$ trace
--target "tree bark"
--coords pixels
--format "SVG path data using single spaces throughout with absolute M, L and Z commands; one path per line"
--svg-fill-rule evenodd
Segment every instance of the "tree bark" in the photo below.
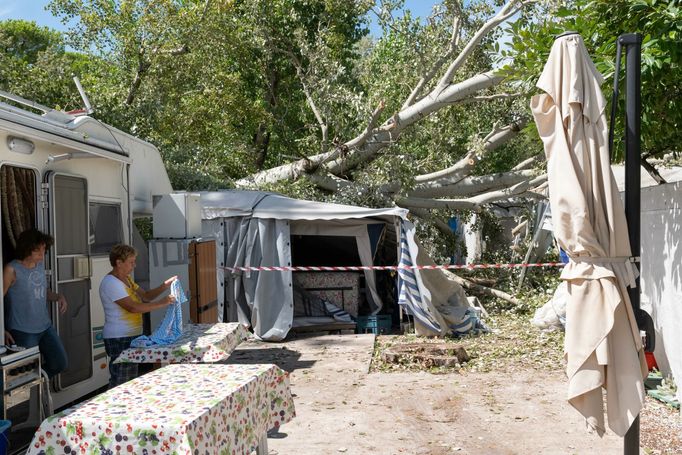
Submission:
M 407 193 L 408 197 L 416 197 L 427 198 L 469 196 L 491 191 L 512 186 L 530 179 L 535 175 L 535 171 L 529 170 L 514 171 L 481 176 L 465 177 L 454 184 L 438 186 L 424 186 L 418 187 L 414 190 Z
M 409 208 L 437 209 L 466 210 L 480 211 L 483 205 L 497 201 L 510 199 L 515 196 L 524 195 L 531 189 L 544 183 L 547 179 L 547 175 L 543 174 L 530 180 L 526 180 L 504 189 L 487 192 L 478 195 L 463 199 L 432 199 L 412 197 L 404 197 L 396 199 L 396 204 Z
M 482 151 L 470 150 L 464 158 L 448 168 L 432 173 L 420 175 L 415 178 L 416 183 L 423 183 L 416 188 L 425 188 L 429 185 L 441 186 L 456 183 L 471 173 L 475 166 L 486 153 L 497 148 L 507 142 L 518 134 L 526 125 L 528 119 L 522 118 L 517 121 L 505 126 L 501 128 L 496 128 L 484 138 Z M 483 155 L 476 155 L 480 153 Z

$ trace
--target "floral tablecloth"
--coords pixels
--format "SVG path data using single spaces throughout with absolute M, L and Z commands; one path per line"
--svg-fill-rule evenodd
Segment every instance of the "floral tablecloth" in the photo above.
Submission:
M 288 374 L 274 365 L 174 364 L 159 369 L 114 388 L 88 401 L 46 419 L 36 433 L 26 454 L 98 454 L 102 455 L 125 454 L 153 455 L 158 454 L 223 454 L 234 455 L 249 454 L 255 450 L 261 437 L 269 430 L 290 421 L 296 414 L 289 386 Z
M 130 362 L 135 363 L 208 363 L 219 362 L 228 358 L 237 345 L 248 337 L 248 332 L 241 323 L 217 323 L 215 324 L 187 324 L 183 326 L 183 334 L 177 341 L 171 344 L 138 348 L 131 348 L 124 350 L 114 363 Z

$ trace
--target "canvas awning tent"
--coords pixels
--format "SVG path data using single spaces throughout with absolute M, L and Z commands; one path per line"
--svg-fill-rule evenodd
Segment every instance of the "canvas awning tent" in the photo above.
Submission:
M 201 193 L 202 217 L 202 235 L 217 238 L 218 281 L 224 286 L 225 292 L 219 292 L 219 304 L 222 309 L 226 297 L 235 308 L 239 321 L 251 326 L 258 337 L 267 340 L 281 340 L 286 336 L 293 323 L 293 284 L 291 271 L 261 271 L 229 272 L 220 267 L 297 266 L 292 261 L 292 236 L 320 236 L 330 243 L 336 237 L 354 238 L 360 263 L 364 266 L 374 265 L 374 255 L 381 235 L 393 236 L 396 247 L 396 262 L 405 265 L 434 263 L 420 248 L 414 236 L 414 226 L 407 218 L 407 210 L 399 208 L 374 209 L 293 199 L 278 194 L 254 191 L 231 190 Z M 473 326 L 466 296 L 461 287 L 440 270 L 425 271 L 407 269 L 398 272 L 398 301 L 414 318 L 418 333 L 443 335 L 456 331 L 465 331 Z M 377 289 L 374 270 L 364 271 L 367 301 L 373 314 L 379 313 L 384 303 Z M 317 253 L 323 254 L 331 250 L 322 245 Z

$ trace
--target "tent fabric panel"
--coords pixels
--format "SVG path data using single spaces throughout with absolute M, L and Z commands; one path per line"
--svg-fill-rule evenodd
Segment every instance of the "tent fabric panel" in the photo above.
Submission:
M 253 213 L 253 208 L 264 198 L 271 193 L 251 191 L 222 191 L 220 192 L 201 192 L 200 196 L 202 208 L 202 219 L 206 220 L 211 219 L 249 216 Z
M 470 309 L 469 303 L 462 287 L 449 276 L 449 272 L 440 270 L 400 269 L 398 273 L 399 277 L 399 304 L 403 305 L 416 320 L 415 328 L 418 335 L 430 336 L 467 333 L 473 329 L 479 329 L 479 322 Z M 419 244 L 414 234 L 414 227 L 409 221 L 403 221 L 401 226 L 400 255 L 399 264 L 403 266 L 422 265 L 435 265 L 435 263 Z
M 285 338 L 292 325 L 293 317 L 293 283 L 291 270 L 284 272 L 255 272 L 248 283 L 256 285 L 251 288 L 250 298 L 251 306 L 251 323 L 255 335 L 263 340 L 278 341 Z M 257 238 L 253 238 L 251 254 L 247 266 L 286 266 L 291 265 L 289 222 L 285 220 L 254 219 L 251 225 L 257 226 Z
M 375 223 L 373 224 L 368 224 L 367 228 L 370 240 L 371 251 L 373 259 L 376 256 L 379 244 L 383 236 L 386 231 L 386 224 L 382 223 Z
M 444 335 L 445 326 L 444 322 L 431 306 L 431 297 L 429 289 L 422 282 L 420 271 L 416 269 L 406 269 L 400 268 L 398 272 L 399 280 L 399 293 L 398 304 L 406 307 L 415 319 L 415 328 L 418 335 Z M 414 226 L 409 221 L 403 221 L 400 230 L 400 243 L 399 266 L 403 267 L 415 265 L 418 254 L 418 247 L 414 238 Z
M 291 327 L 293 316 L 292 272 L 267 272 L 249 271 L 228 273 L 226 277 L 229 282 L 229 296 L 236 310 L 239 322 L 251 326 L 256 336 L 264 340 L 277 341 L 284 339 Z M 241 218 L 224 218 L 226 254 L 225 265 L 232 267 L 287 266 L 291 264 L 291 255 L 289 245 L 289 222 L 281 220 L 264 220 L 245 217 Z

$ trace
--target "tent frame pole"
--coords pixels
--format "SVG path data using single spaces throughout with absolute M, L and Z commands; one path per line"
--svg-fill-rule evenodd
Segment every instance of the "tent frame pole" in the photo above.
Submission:
M 634 33 L 619 35 L 618 44 L 626 47 L 626 92 L 625 96 L 626 106 L 625 129 L 625 209 L 631 249 L 633 258 L 639 258 L 641 253 L 640 240 L 641 181 L 640 171 L 641 161 L 641 138 L 640 134 L 641 120 L 641 53 L 642 35 Z M 640 422 L 638 414 L 624 438 L 624 455 L 639 455 L 640 431 Z M 639 276 L 636 280 L 636 287 L 627 289 L 633 310 L 640 327 L 640 289 Z M 639 262 L 635 262 L 635 266 L 639 269 Z

